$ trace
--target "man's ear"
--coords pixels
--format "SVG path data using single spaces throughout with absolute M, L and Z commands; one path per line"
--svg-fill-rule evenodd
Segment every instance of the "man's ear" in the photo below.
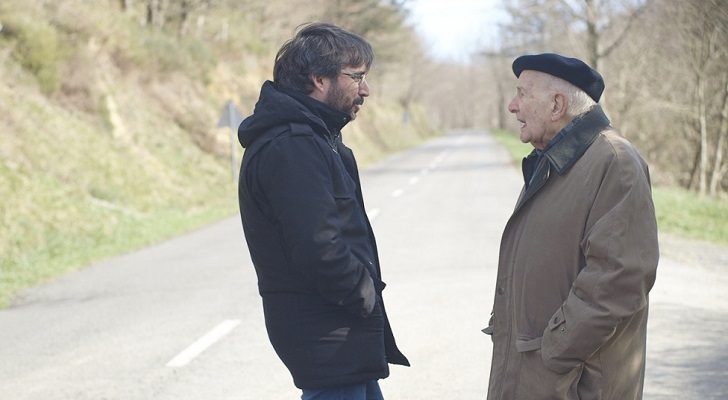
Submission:
M 328 87 L 330 84 L 330 79 L 324 76 L 319 76 L 311 74 L 309 77 L 313 85 L 313 90 L 309 95 L 319 100 L 324 99 L 328 91 Z
M 553 104 L 551 112 L 551 121 L 557 121 L 561 119 L 566 115 L 568 107 L 568 98 L 564 94 L 560 93 L 555 93 L 553 100 Z

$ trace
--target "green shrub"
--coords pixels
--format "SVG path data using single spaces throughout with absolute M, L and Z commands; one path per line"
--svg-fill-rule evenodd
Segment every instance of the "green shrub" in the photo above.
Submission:
M 21 65 L 35 76 L 42 91 L 46 93 L 56 92 L 61 87 L 61 73 L 63 62 L 63 46 L 56 29 L 45 21 L 32 21 L 26 17 L 18 15 L 6 15 L 2 17 L 3 23 L 2 37 L 15 42 L 13 53 Z
M 114 60 L 124 70 L 139 68 L 153 71 L 157 74 L 166 75 L 171 73 L 178 72 L 206 83 L 209 81 L 211 71 L 217 63 L 217 59 L 210 48 L 197 39 L 184 37 L 180 38 L 147 27 L 145 30 L 137 32 L 128 32 L 124 42 L 119 41 L 114 52 Z

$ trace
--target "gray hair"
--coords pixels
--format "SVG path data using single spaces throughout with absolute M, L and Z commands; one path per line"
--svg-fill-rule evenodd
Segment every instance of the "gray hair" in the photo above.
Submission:
M 364 65 L 368 71 L 374 59 L 373 49 L 370 44 L 360 36 L 332 24 L 324 23 L 311 23 L 301 27 L 297 34 L 283 45 L 276 55 L 273 74 L 275 83 L 280 87 L 299 91 L 308 94 L 312 92 L 314 87 L 310 79 L 311 75 L 317 76 L 336 77 L 344 67 Z
M 558 77 L 551 76 L 553 79 L 548 80 L 547 87 L 549 90 L 561 93 L 567 98 L 567 109 L 566 113 L 569 117 L 573 118 L 584 113 L 588 112 L 591 108 L 597 104 L 586 92 L 574 85 Z

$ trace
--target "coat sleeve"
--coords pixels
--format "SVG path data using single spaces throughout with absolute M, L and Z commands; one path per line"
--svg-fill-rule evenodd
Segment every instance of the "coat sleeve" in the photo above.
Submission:
M 649 291 L 654 284 L 658 258 L 657 229 L 647 167 L 629 144 L 623 143 L 623 148 L 615 150 L 615 156 L 608 165 L 590 211 L 584 237 L 580 245 L 585 259 L 585 266 L 578 274 L 564 303 L 549 321 L 542 338 L 541 352 L 544 364 L 555 372 L 564 373 L 580 365 L 599 349 L 615 332 L 619 324 L 647 306 Z
M 331 155 L 327 154 L 312 135 L 292 135 L 275 141 L 260 159 L 260 172 L 257 178 L 283 241 L 289 263 L 300 273 L 313 282 L 319 294 L 329 302 L 345 308 L 355 315 L 366 317 L 373 311 L 375 300 L 375 288 L 370 274 L 364 264 L 352 254 L 351 249 L 342 238 L 341 231 L 344 223 L 338 211 L 333 185 L 330 164 Z

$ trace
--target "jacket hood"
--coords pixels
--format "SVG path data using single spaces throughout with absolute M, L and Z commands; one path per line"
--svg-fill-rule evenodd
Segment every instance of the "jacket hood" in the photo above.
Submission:
M 319 125 L 326 130 L 324 122 L 310 111 L 300 102 L 278 89 L 272 81 L 266 81 L 262 86 L 259 99 L 255 106 L 254 113 L 245 119 L 240 125 L 238 129 L 238 137 L 239 141 L 244 148 L 248 147 L 260 136 L 273 127 L 295 122 Z

